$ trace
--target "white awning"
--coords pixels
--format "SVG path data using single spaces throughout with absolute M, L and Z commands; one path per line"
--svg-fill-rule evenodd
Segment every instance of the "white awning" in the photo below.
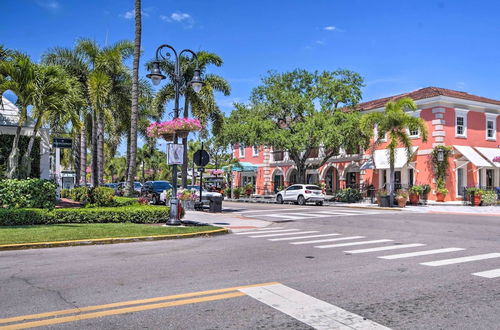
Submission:
M 490 163 L 486 160 L 477 152 L 471 147 L 469 146 L 465 146 L 453 145 L 454 148 L 461 154 L 477 167 L 490 167 L 493 165 Z
M 388 151 L 387 148 L 383 150 L 375 150 L 374 154 L 375 168 L 378 169 L 389 169 L 390 167 Z M 396 148 L 395 153 L 395 159 L 394 168 L 399 169 L 405 166 L 408 162 L 407 154 L 405 148 Z M 416 153 L 414 152 L 419 148 L 413 145 L 412 149 L 412 153 Z
M 500 149 L 496 148 L 495 148 L 476 147 L 475 149 L 490 162 L 496 166 L 496 167 L 500 167 Z

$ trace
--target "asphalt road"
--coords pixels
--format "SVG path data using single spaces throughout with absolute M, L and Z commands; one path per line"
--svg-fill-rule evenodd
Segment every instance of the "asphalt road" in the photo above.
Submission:
M 332 314 L 338 307 L 350 313 L 344 320 L 355 314 L 389 328 L 402 329 L 498 329 L 500 322 L 500 277 L 485 278 L 483 272 L 500 268 L 500 217 L 450 215 L 308 206 L 225 203 L 226 210 L 236 215 L 274 221 L 271 226 L 254 234 L 238 233 L 216 237 L 106 245 L 0 252 L 0 327 L 17 325 L 21 328 L 44 325 L 52 329 L 309 329 L 315 321 L 297 312 L 292 296 L 296 295 L 306 308 L 311 307 L 309 314 L 324 313 L 317 317 L 329 320 L 342 317 L 342 313 Z M 261 287 L 276 291 L 280 301 L 274 304 L 258 297 Z M 401 254 L 454 248 L 454 251 L 388 259 L 378 258 Z M 456 260 L 446 265 L 421 264 L 449 259 Z M 314 309 L 317 299 L 331 307 Z M 480 255 L 467 262 L 460 258 Z M 241 287 L 257 284 L 256 290 Z

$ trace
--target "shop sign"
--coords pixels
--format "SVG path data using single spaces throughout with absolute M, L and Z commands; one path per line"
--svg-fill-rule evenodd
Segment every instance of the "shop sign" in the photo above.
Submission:
M 500 156 L 497 156 L 493 158 L 492 161 L 495 162 L 499 162 L 500 164 Z

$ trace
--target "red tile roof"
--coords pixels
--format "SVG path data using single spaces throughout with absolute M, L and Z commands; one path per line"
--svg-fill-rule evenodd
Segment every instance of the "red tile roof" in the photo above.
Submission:
M 355 108 L 360 111 L 375 109 L 384 107 L 387 102 L 391 101 L 395 101 L 401 98 L 405 97 L 409 97 L 415 100 L 425 99 L 437 96 L 445 96 L 462 99 L 493 104 L 500 105 L 500 101 L 483 97 L 472 95 L 467 93 L 443 88 L 433 87 L 427 87 L 418 90 L 393 96 L 388 97 L 366 102 L 358 104 Z

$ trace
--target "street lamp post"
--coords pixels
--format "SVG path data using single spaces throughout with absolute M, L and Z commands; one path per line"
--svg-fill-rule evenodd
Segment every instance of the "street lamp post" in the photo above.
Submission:
M 193 50 L 185 49 L 179 53 L 171 46 L 167 44 L 163 44 L 157 48 L 156 53 L 155 61 L 152 61 L 151 72 L 145 76 L 152 80 L 153 85 L 158 85 L 166 76 L 162 74 L 160 67 L 160 60 L 167 61 L 171 56 L 170 50 L 174 55 L 175 64 L 173 81 L 175 91 L 174 110 L 174 119 L 179 118 L 179 108 L 180 86 L 182 79 L 180 67 L 180 62 L 181 56 L 185 53 L 190 53 L 196 62 L 196 68 L 192 79 L 189 84 L 197 94 L 200 91 L 204 84 L 201 78 L 197 54 Z M 181 223 L 178 217 L 177 181 L 177 165 L 174 163 L 172 170 L 172 197 L 170 200 L 170 207 L 169 218 L 166 224 L 169 225 L 180 225 Z M 173 144 L 177 144 L 177 134 L 174 133 Z M 162 54 L 162 50 L 166 50 L 166 54 Z M 183 163 L 187 160 L 183 159 Z

